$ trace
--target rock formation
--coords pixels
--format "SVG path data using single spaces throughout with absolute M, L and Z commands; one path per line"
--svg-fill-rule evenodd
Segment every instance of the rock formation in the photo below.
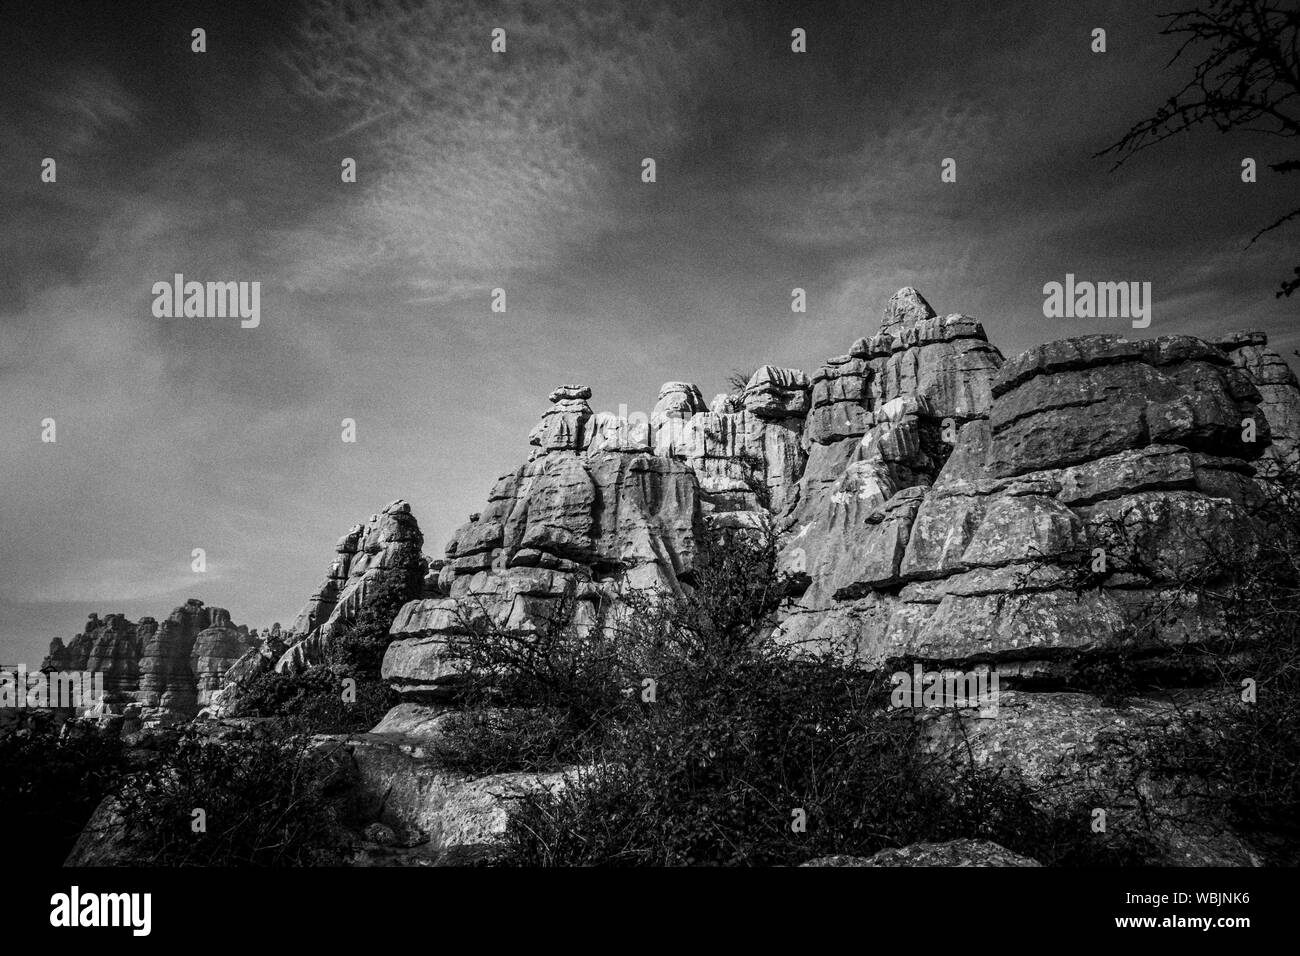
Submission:
M 1094 764 L 1102 741 L 1171 718 L 1150 699 L 1113 706 L 1090 694 L 1053 689 L 1052 679 L 1078 655 L 1113 654 L 1158 667 L 1171 649 L 1216 634 L 1220 609 L 1178 590 L 1188 571 L 1226 549 L 1250 552 L 1261 470 L 1300 455 L 1300 382 L 1259 332 L 1235 333 L 1212 342 L 1178 334 L 1137 341 L 1118 335 L 1092 335 L 1046 343 L 1006 361 L 973 317 L 938 314 L 914 288 L 891 297 L 879 327 L 812 374 L 770 365 L 758 369 L 740 392 L 706 400 L 693 383 L 667 382 L 648 416 L 594 413 L 586 385 L 559 385 L 529 436 L 527 459 L 493 484 L 484 507 L 454 532 L 439 561 L 421 555 L 423 537 L 406 501 L 396 501 L 340 538 L 327 576 L 289 629 L 256 643 L 222 611 L 191 602 L 162 622 L 96 618 L 68 647 L 55 640 L 47 667 L 104 670 L 111 706 L 139 705 L 168 713 L 234 713 L 243 682 L 273 668 L 290 672 L 318 662 L 365 612 L 396 595 L 406 601 L 392 623 L 381 674 L 404 699 L 372 733 L 345 742 L 363 798 L 381 823 L 375 843 L 392 845 L 396 827 L 422 832 L 440 849 L 480 843 L 504 824 L 500 789 L 562 785 L 563 780 L 505 775 L 475 781 L 441 769 L 428 747 L 443 726 L 459 677 L 442 655 L 448 641 L 486 622 L 525 636 L 557 618 L 585 628 L 605 629 L 630 591 L 680 593 L 694 586 L 698 545 L 708 524 L 773 529 L 780 537 L 793 602 L 773 624 L 775 637 L 795 648 L 827 649 L 876 669 L 903 658 L 941 668 L 992 665 L 1007 682 L 998 717 L 971 735 L 950 709 L 928 720 L 929 745 L 1021 769 L 1054 791 L 1069 792 Z M 887 851 L 869 859 L 825 858 L 812 865 L 1036 865 L 995 845 L 959 841 Z M 1251 849 L 1215 821 L 1170 838 L 1169 862 L 1235 864 L 1254 860 Z M 1133 612 L 1151 604 L 1163 609 L 1144 633 L 1132 630 Z
M 210 689 L 202 704 L 206 716 L 226 716 L 238 713 L 242 690 L 254 677 L 272 670 L 291 673 L 325 662 L 332 644 L 344 637 L 366 611 L 391 600 L 400 603 L 423 594 L 429 563 L 422 553 L 423 536 L 407 502 L 399 499 L 350 529 L 335 545 L 335 556 L 321 586 L 313 594 L 285 633 L 276 623 L 259 645 L 245 650 L 229 667 L 221 683 Z
M 1036 674 L 1067 653 L 1115 646 L 1133 605 L 1161 599 L 1183 569 L 1226 541 L 1248 541 L 1255 463 L 1264 455 L 1292 454 L 1300 440 L 1300 384 L 1260 333 L 1238 333 L 1213 343 L 1181 335 L 1138 341 L 1113 334 L 1049 342 L 1006 362 L 977 321 L 960 313 L 939 317 L 917 290 L 905 287 L 889 300 L 878 333 L 859 339 L 809 378 L 797 370 L 763 366 L 738 395 L 720 395 L 709 405 L 690 383 L 665 383 L 648 421 L 593 413 L 586 386 L 560 385 L 530 438 L 532 457 L 494 485 L 485 508 L 454 533 L 437 576 L 436 592 L 406 606 L 395 621 L 383 675 L 412 700 L 437 700 L 454 681 L 438 654 L 446 640 L 486 613 L 501 627 L 527 630 L 568 601 L 579 623 L 597 625 L 625 587 L 676 589 L 690 584 L 695 541 L 703 522 L 772 523 L 784 534 L 783 562 L 798 586 L 798 601 L 778 627 L 782 641 L 837 650 L 871 665 L 902 656 L 945 662 L 1001 661 L 1013 671 Z M 1147 577 L 1116 573 L 1099 589 L 1078 598 L 1064 571 L 1105 546 L 1118 520 L 1134 536 Z M 1183 605 L 1148 642 L 1189 641 L 1214 623 L 1214 610 Z
M 1261 394 L 1259 405 L 1270 425 L 1273 441 L 1265 455 L 1272 458 L 1294 459 L 1300 448 L 1300 382 L 1283 357 L 1267 348 L 1267 338 L 1262 332 L 1240 331 L 1217 338 L 1213 343 L 1227 354 L 1236 366 L 1246 372 Z
M 326 649 L 355 622 L 363 610 L 375 601 L 385 588 L 394 588 L 404 598 L 418 596 L 428 564 L 422 554 L 423 536 L 407 502 L 399 498 L 364 523 L 355 525 L 337 543 L 335 557 L 323 583 L 297 616 L 286 639 L 288 648 L 275 666 L 282 671 L 299 670 L 323 659 Z
M 701 491 L 694 471 L 680 459 L 650 452 L 652 445 L 671 442 L 674 418 L 661 410 L 679 406 L 707 419 L 697 392 L 687 397 L 668 390 L 648 422 L 591 413 L 586 386 L 564 385 L 550 394 L 551 405 L 529 436 L 533 451 L 528 462 L 496 481 L 485 509 L 454 532 L 431 595 L 406 606 L 392 626 L 393 642 L 384 661 L 383 674 L 401 690 L 416 697 L 436 697 L 449 676 L 438 654 L 447 636 L 463 632 L 473 618 L 486 614 L 499 626 L 524 630 L 564 612 L 578 625 L 597 626 L 606 607 L 626 588 L 661 588 L 674 592 L 689 580 L 702 519 Z M 750 420 L 747 412 L 724 417 Z
M 935 405 L 930 393 L 897 396 L 887 389 L 850 461 L 813 508 L 804 508 L 789 547 L 808 549 L 810 586 L 782 630 L 786 639 L 824 645 L 847 641 L 858 658 L 876 663 L 902 655 L 945 661 L 971 658 L 1015 660 L 1021 669 L 1040 652 L 1045 661 L 1060 651 L 1101 648 L 1114 643 L 1125 628 L 1125 608 L 1177 579 L 1177 572 L 1248 532 L 1247 507 L 1255 498 L 1251 464 L 1269 444 L 1270 425 L 1254 383 L 1220 349 L 1184 335 L 1134 342 L 1119 336 L 1098 335 L 1040 345 L 990 373 L 989 405 L 967 405 L 968 420 L 955 432 L 956 406 Z M 1080 599 L 1049 565 L 1076 563 L 1103 543 L 1116 519 L 1126 522 L 1156 580 L 1120 576 Z M 1203 623 L 1193 607 L 1169 632 L 1151 637 L 1187 639 Z M 950 455 L 932 441 L 945 417 L 954 441 Z M 1242 441 L 1245 419 L 1257 422 L 1255 441 Z
M 91 615 L 83 632 L 67 644 L 55 637 L 41 669 L 47 671 L 86 671 L 103 673 L 105 696 L 95 710 L 107 714 L 121 714 L 132 704 L 150 722 L 168 723 L 194 716 L 222 684 L 231 665 L 257 642 L 246 626 L 234 626 L 226 609 L 204 606 L 201 600 L 190 599 L 160 623 L 150 616 L 133 625 L 123 614 Z

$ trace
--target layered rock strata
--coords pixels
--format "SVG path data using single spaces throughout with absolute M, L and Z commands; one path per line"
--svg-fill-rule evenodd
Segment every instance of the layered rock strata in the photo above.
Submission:
M 148 616 L 133 624 L 123 614 L 91 615 L 83 632 L 66 644 L 55 637 L 41 669 L 48 671 L 85 671 L 103 674 L 104 699 L 90 710 L 104 714 L 123 714 L 129 706 L 150 722 L 170 722 L 194 716 L 222 686 L 233 663 L 259 641 L 245 625 L 235 626 L 225 608 L 206 607 L 201 600 L 191 599 L 160 622 Z
M 775 526 L 784 535 L 783 564 L 796 584 L 797 602 L 778 627 L 781 639 L 800 645 L 835 649 L 869 664 L 905 656 L 944 661 L 997 661 L 1031 672 L 1063 654 L 1113 648 L 1130 627 L 1133 606 L 1168 599 L 1180 575 L 1228 542 L 1249 541 L 1257 461 L 1293 451 L 1300 442 L 1300 384 L 1260 333 L 1238 333 L 1213 343 L 1183 335 L 1136 341 L 1112 334 L 1049 342 L 1006 362 L 975 319 L 961 314 L 938 315 L 916 289 L 903 288 L 888 301 L 880 327 L 808 377 L 796 370 L 764 365 L 740 392 L 707 402 L 692 383 L 666 382 L 648 418 L 594 413 L 586 386 L 560 385 L 530 437 L 531 458 L 494 485 L 485 508 L 456 531 L 426 596 L 405 606 L 394 623 L 383 674 L 412 699 L 438 699 L 454 683 L 439 650 L 485 615 L 499 627 L 526 631 L 565 609 L 579 624 L 599 625 L 624 588 L 689 588 L 695 544 L 704 521 Z M 1071 569 L 1113 541 L 1120 527 L 1139 577 L 1114 564 L 1104 587 L 1079 597 Z M 1194 640 L 1215 622 L 1215 611 L 1179 600 L 1152 643 Z

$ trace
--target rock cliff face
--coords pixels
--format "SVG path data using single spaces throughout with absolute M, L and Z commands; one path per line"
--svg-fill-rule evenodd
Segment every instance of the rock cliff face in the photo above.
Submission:
M 95 709 L 101 713 L 122 714 L 130 705 L 149 721 L 166 723 L 194 716 L 221 685 L 232 663 L 258 642 L 256 635 L 243 625 L 236 627 L 226 609 L 204 606 L 202 601 L 192 598 L 161 622 L 147 616 L 134 625 L 121 614 L 91 615 L 83 632 L 65 645 L 59 637 L 53 640 L 42 670 L 102 672 L 104 676 L 104 700 Z
M 1261 472 L 1300 453 L 1300 382 L 1259 333 L 1236 333 L 1211 342 L 1179 334 L 1144 340 L 1097 334 L 1047 343 L 1006 361 L 976 320 L 961 314 L 938 315 L 914 288 L 890 298 L 878 331 L 858 340 L 811 375 L 771 365 L 758 369 L 740 392 L 706 400 L 692 383 L 666 382 L 649 416 L 595 414 L 585 385 L 559 385 L 529 438 L 527 459 L 493 484 L 484 507 L 455 531 L 439 561 L 421 557 L 422 536 L 406 502 L 398 501 L 342 537 L 325 580 L 287 633 L 275 632 L 232 664 L 228 616 L 199 623 L 180 610 L 161 625 L 109 616 L 67 647 L 52 647 L 51 660 L 94 658 L 110 673 L 112 693 L 157 705 L 229 710 L 242 680 L 274 667 L 289 671 L 314 662 L 385 591 L 409 596 L 393 622 L 381 674 L 404 699 L 354 750 L 362 790 L 398 822 L 452 844 L 476 842 L 505 819 L 479 782 L 443 773 L 425 750 L 454 702 L 457 677 L 440 655 L 448 640 L 487 620 L 524 636 L 563 612 L 579 626 L 602 629 L 631 589 L 676 593 L 693 586 L 699 541 L 709 523 L 776 530 L 793 602 L 774 625 L 775 636 L 794 646 L 830 650 L 875 668 L 904 657 L 940 668 L 992 665 L 1007 682 L 996 715 L 974 730 L 940 713 L 931 723 L 932 745 L 1019 768 L 1055 793 L 1079 786 L 1103 741 L 1170 718 L 1163 701 L 1135 699 L 1119 706 L 1050 682 L 1080 652 L 1168 668 L 1169 650 L 1216 633 L 1220 610 L 1179 590 L 1188 570 L 1226 549 L 1250 550 Z M 1216 821 L 1201 821 L 1195 834 L 1170 836 L 1168 863 L 1252 863 L 1254 851 Z M 894 865 L 988 858 L 1028 866 L 995 846 L 943 844 L 863 864 Z M 1133 631 L 1133 612 L 1149 605 L 1162 609 L 1145 632 Z M 1116 813 L 1138 812 L 1116 788 Z M 181 659 L 191 661 L 192 685 L 179 680 Z M 212 676 L 225 667 L 226 687 L 215 696 Z M 1204 692 L 1194 707 L 1222 705 Z
M 905 287 L 889 300 L 878 332 L 858 340 L 811 375 L 770 365 L 757 370 L 741 393 L 706 400 L 690 383 L 665 383 L 648 421 L 593 413 L 586 386 L 560 385 L 530 436 L 530 460 L 496 482 L 484 509 L 456 531 L 423 596 L 407 605 L 394 623 L 383 675 L 412 700 L 437 700 L 453 679 L 437 656 L 444 641 L 484 613 L 502 626 L 525 631 L 570 601 L 578 621 L 597 626 L 625 588 L 690 586 L 696 539 L 705 521 L 773 525 L 784 535 L 783 563 L 798 585 L 797 602 L 778 626 L 780 639 L 805 646 L 832 647 L 870 664 L 905 655 L 942 662 L 999 661 L 1009 672 L 1039 674 L 1064 655 L 1116 646 L 1133 605 L 1166 599 L 1181 570 L 1226 542 L 1248 542 L 1257 464 L 1300 448 L 1300 383 L 1260 333 L 1238 333 L 1213 343 L 1181 335 L 1137 341 L 1113 334 L 1049 342 L 1006 362 L 977 321 L 960 313 L 939 316 L 917 290 Z M 1067 570 L 1116 544 L 1117 526 L 1144 575 L 1115 567 L 1101 589 L 1078 598 Z M 1193 640 L 1214 622 L 1214 609 L 1181 601 L 1148 644 Z
M 1270 425 L 1273 441 L 1265 456 L 1273 459 L 1294 457 L 1300 449 L 1300 381 L 1281 356 L 1267 348 L 1267 338 L 1262 332 L 1240 331 L 1216 339 L 1214 344 L 1224 351 L 1238 368 L 1246 372 L 1261 394 L 1259 405 Z
M 335 545 L 335 556 L 321 586 L 314 592 L 286 632 L 277 623 L 257 646 L 246 648 L 228 667 L 223 679 L 207 690 L 207 696 L 200 703 L 205 715 L 219 717 L 238 713 L 243 689 L 254 677 L 272 670 L 293 673 L 325 661 L 332 645 L 343 637 L 365 612 L 388 600 L 402 602 L 422 595 L 429 566 L 422 552 L 423 536 L 407 502 L 399 499 L 350 529 Z
M 487 615 L 503 627 L 526 630 L 564 610 L 581 626 L 598 626 L 604 611 L 625 588 L 661 588 L 674 592 L 689 582 L 704 507 L 700 481 L 685 460 L 651 451 L 656 445 L 667 452 L 686 430 L 677 424 L 697 419 L 729 427 L 733 419 L 747 424 L 755 420 L 746 410 L 715 415 L 705 410 L 697 389 L 685 394 L 667 386 L 649 422 L 593 414 L 587 401 L 592 393 L 584 386 L 565 385 L 550 394 L 551 405 L 530 435 L 531 459 L 496 482 L 486 507 L 455 532 L 430 595 L 405 606 L 392 627 L 395 640 L 384 659 L 383 673 L 399 690 L 418 697 L 438 696 L 447 674 L 437 654 L 446 636 L 462 632 L 478 616 Z M 736 441 L 734 431 L 710 434 L 702 426 L 679 446 L 705 459 L 718 442 Z M 733 490 L 733 482 L 718 470 L 719 501 Z
M 1091 336 L 1042 345 L 999 367 L 989 380 L 988 406 L 966 406 L 974 415 L 956 431 L 954 406 L 936 406 L 928 395 L 884 395 L 885 401 L 842 473 L 792 536 L 791 549 L 813 550 L 809 588 L 782 629 L 787 640 L 845 643 L 858 658 L 874 662 L 905 655 L 944 661 L 974 658 L 1015 661 L 1019 670 L 1064 652 L 1115 644 L 1125 627 L 1125 607 L 1177 583 L 1179 569 L 1209 558 L 1215 547 L 1249 539 L 1247 508 L 1256 496 L 1252 465 L 1268 445 L 1270 428 L 1257 387 L 1222 351 L 1203 341 L 1178 335 L 1134 343 L 1118 336 Z M 1058 569 L 1106 547 L 1116 522 L 1122 522 L 1153 579 L 1121 575 L 1080 600 Z M 1187 608 L 1167 633 L 1150 635 L 1151 641 L 1190 639 L 1206 622 L 1196 608 Z M 942 435 L 947 418 L 950 454 L 931 439 Z M 1245 420 L 1256 422 L 1255 440 L 1243 442 Z
M 288 647 L 275 666 L 282 671 L 299 670 L 322 659 L 326 650 L 386 588 L 394 588 L 404 597 L 417 597 L 428 564 L 422 554 L 423 536 L 407 502 L 399 499 L 370 517 L 367 522 L 355 525 L 337 543 L 335 557 L 323 583 L 297 616 L 285 640 Z

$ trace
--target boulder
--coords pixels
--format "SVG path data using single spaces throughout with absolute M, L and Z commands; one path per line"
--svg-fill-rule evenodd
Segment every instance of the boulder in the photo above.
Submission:
M 821 857 L 801 865 L 809 867 L 915 867 L 933 866 L 952 867 L 1041 867 L 1040 862 L 1015 853 L 992 841 L 968 839 L 959 839 L 940 843 L 926 842 L 882 850 L 869 857 L 835 856 Z

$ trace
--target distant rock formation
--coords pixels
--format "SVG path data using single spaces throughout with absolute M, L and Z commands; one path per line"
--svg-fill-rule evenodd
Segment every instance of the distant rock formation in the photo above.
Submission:
M 194 716 L 224 682 L 225 675 L 236 660 L 257 643 L 256 634 L 243 625 L 235 626 L 225 608 L 205 607 L 199 599 L 190 599 L 160 623 L 150 616 L 133 625 L 123 614 L 91 615 L 83 632 L 66 644 L 56 637 L 41 668 L 45 671 L 90 671 L 104 674 L 104 699 L 93 710 L 102 714 L 122 714 L 130 707 L 151 723 L 171 723 Z

